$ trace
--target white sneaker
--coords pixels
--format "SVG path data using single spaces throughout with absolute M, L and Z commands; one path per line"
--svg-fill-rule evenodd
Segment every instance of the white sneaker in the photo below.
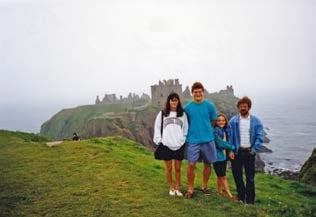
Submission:
M 176 190 L 174 191 L 177 196 L 182 196 L 184 195 L 180 192 L 182 191 Z
M 175 190 L 169 190 L 169 195 L 171 196 L 175 196 L 176 194 Z

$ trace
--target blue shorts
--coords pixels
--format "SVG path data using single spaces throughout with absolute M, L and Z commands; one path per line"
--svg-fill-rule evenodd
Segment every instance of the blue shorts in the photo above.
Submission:
M 197 163 L 200 157 L 201 156 L 205 164 L 206 163 L 213 163 L 217 161 L 216 151 L 215 142 L 213 141 L 210 142 L 202 143 L 197 144 L 187 143 L 187 158 L 190 163 Z

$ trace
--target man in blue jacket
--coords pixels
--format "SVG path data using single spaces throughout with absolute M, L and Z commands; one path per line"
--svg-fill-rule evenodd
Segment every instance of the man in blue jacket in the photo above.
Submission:
M 252 101 L 247 97 L 242 97 L 237 103 L 237 107 L 239 111 L 239 114 L 232 117 L 229 122 L 228 139 L 231 144 L 235 146 L 235 152 L 230 154 L 231 159 L 232 171 L 236 186 L 237 192 L 237 197 L 240 201 L 245 202 L 248 204 L 254 204 L 255 196 L 255 185 L 254 181 L 255 171 L 255 156 L 257 151 L 261 145 L 263 141 L 263 126 L 260 120 L 256 117 L 250 114 L 249 111 L 251 109 Z M 244 184 L 243 177 L 243 167 L 245 172 L 246 178 L 246 185 Z

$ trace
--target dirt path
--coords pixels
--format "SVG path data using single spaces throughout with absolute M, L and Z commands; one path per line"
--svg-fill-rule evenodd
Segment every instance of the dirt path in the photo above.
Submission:
M 51 142 L 47 142 L 46 145 L 50 147 L 55 146 L 56 146 L 62 143 L 62 141 L 55 141 Z

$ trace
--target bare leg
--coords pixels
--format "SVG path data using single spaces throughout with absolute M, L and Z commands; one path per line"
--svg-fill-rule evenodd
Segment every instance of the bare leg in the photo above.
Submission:
M 224 193 L 222 191 L 223 186 L 222 177 L 217 177 L 217 192 L 220 194 Z
M 165 173 L 167 182 L 169 186 L 169 189 L 172 190 L 174 189 L 172 181 L 172 160 L 168 160 L 170 161 L 165 161 Z
M 203 171 L 202 186 L 201 185 L 202 189 L 206 189 L 207 187 L 207 185 L 211 171 L 211 168 L 209 163 L 204 163 Z
M 223 178 L 222 176 L 222 181 L 224 189 L 228 196 L 231 198 L 233 197 L 232 194 L 229 189 L 227 179 L 225 175 Z
M 181 174 L 181 161 L 175 160 L 174 161 L 175 175 L 175 179 L 176 183 L 175 184 L 175 188 L 176 190 L 180 190 L 180 186 Z
M 195 163 L 191 163 L 189 162 L 187 169 L 187 177 L 188 187 L 187 192 L 193 193 L 193 189 L 195 174 L 194 169 L 195 171 Z

